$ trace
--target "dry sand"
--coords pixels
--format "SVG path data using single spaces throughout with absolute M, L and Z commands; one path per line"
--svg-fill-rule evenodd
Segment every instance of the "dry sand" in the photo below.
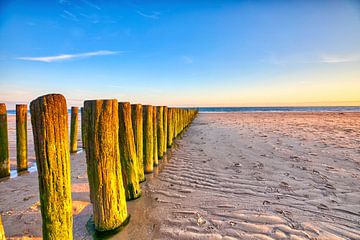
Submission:
M 164 159 L 158 172 L 147 176 L 147 180 L 143 185 L 143 197 L 128 203 L 129 212 L 132 216 L 130 223 L 123 231 L 109 239 L 360 239 L 360 113 L 211 113 L 200 114 L 183 136 L 176 141 L 176 146 L 172 151 L 172 156 Z M 41 221 L 38 203 L 37 177 L 36 173 L 30 173 L 8 180 L 0 182 L 0 208 L 5 230 L 6 236 L 41 236 Z M 85 227 L 92 211 L 89 202 L 84 152 L 71 155 L 74 210 L 74 239 L 92 239 L 92 231 Z

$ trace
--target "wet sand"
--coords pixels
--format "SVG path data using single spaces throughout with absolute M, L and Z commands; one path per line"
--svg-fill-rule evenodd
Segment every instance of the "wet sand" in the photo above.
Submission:
M 129 224 L 123 231 L 108 239 L 360 239 L 360 113 L 205 113 L 199 115 L 187 131 L 177 141 L 171 157 L 164 159 L 158 172 L 147 176 L 147 181 L 142 185 L 143 197 L 127 204 L 132 218 Z M 7 236 L 41 237 L 41 221 L 38 202 L 37 176 L 35 172 L 5 181 L 0 182 L 0 208 L 5 230 Z M 72 171 L 72 184 L 74 207 L 74 239 L 93 239 L 92 231 L 85 228 L 92 211 L 89 201 L 84 152 L 71 155 Z

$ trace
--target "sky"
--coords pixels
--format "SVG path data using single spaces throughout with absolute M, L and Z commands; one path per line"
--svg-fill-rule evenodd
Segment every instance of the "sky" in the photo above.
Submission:
M 0 0 L 0 102 L 6 102 L 9 109 L 14 109 L 14 103 L 27 103 L 39 96 L 50 93 L 61 93 L 66 97 L 68 106 L 81 106 L 87 99 L 115 98 L 133 103 L 175 106 L 275 106 L 360 105 L 360 1 L 335 0 L 319 1 L 134 1 L 67 0 L 50 1 Z

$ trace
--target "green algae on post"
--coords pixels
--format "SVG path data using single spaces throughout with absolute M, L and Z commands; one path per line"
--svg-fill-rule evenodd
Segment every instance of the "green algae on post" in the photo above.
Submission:
M 88 114 L 85 113 L 85 109 L 83 106 L 81 109 L 81 124 L 82 142 L 82 147 L 86 154 L 87 135 L 90 130 L 88 127 L 89 120 L 88 119 Z M 92 176 L 92 172 L 90 171 L 89 170 L 89 165 L 91 165 L 93 163 L 88 161 L 88 157 L 86 157 L 87 171 L 88 178 L 89 180 Z M 89 188 L 90 202 L 93 203 L 94 201 L 93 202 L 94 197 L 93 188 Z
M 173 139 L 173 130 L 174 132 L 173 123 L 173 108 L 168 108 L 167 117 L 167 146 L 169 149 L 172 145 Z
M 141 182 L 145 181 L 144 167 L 143 160 L 143 112 L 142 105 L 140 104 L 135 104 L 131 105 L 132 109 L 131 110 L 131 114 L 132 124 L 134 136 L 134 140 L 136 148 L 137 159 L 138 169 L 137 168 L 139 182 Z
M 168 108 L 169 107 L 165 106 L 163 108 L 163 124 L 164 134 L 163 138 L 164 137 L 163 154 L 165 154 L 167 149 L 167 134 L 168 128 L 167 124 L 168 120 L 168 116 L 167 111 L 168 113 Z
M 10 163 L 9 156 L 8 137 L 7 118 L 7 114 L 6 107 L 5 103 L 0 103 L 0 178 L 9 176 L 10 174 Z
M 73 153 L 77 152 L 77 148 L 78 122 L 78 107 L 72 107 L 71 110 L 71 121 L 70 138 L 70 152 Z
M 90 193 L 93 205 L 93 217 L 95 229 L 101 232 L 114 230 L 122 225 L 128 217 L 125 192 L 123 185 L 122 176 L 119 147 L 119 130 L 118 103 L 116 99 L 108 100 L 95 100 L 85 101 L 84 106 L 84 116 L 86 136 L 85 146 Z
M 27 105 L 21 104 L 17 104 L 16 107 L 16 141 L 17 163 L 17 171 L 22 171 L 27 170 L 28 166 L 27 155 Z
M 173 131 L 173 138 L 176 138 L 178 134 L 178 109 L 176 108 L 174 108 L 173 113 L 173 123 L 174 121 L 173 126 L 174 130 Z
M 86 131 L 83 130 L 86 128 L 85 123 L 84 109 L 85 108 L 81 107 L 81 132 L 82 144 L 82 148 L 85 149 L 86 135 Z
M 38 173 L 40 198 L 41 207 L 43 239 L 73 239 L 72 228 L 73 224 L 71 191 L 70 172 L 70 157 L 68 137 L 68 116 L 65 98 L 59 94 L 49 94 L 38 98 L 32 101 L 30 105 L 32 127 L 34 138 L 34 143 Z
M 120 157 L 122 169 L 123 182 L 125 190 L 126 198 L 128 200 L 132 200 L 137 198 L 141 196 L 141 190 L 138 177 L 138 166 L 135 147 L 134 136 L 132 127 L 131 114 L 131 107 L 130 103 L 126 102 L 118 102 L 119 120 L 119 137 L 120 153 Z
M 154 148 L 154 144 L 153 129 L 154 131 L 153 122 L 153 107 L 150 105 L 145 105 L 143 108 L 143 155 L 144 171 L 145 173 L 149 173 L 153 172 Z
M 158 161 L 158 147 L 157 130 L 157 115 L 156 106 L 153 106 L 153 139 L 154 137 L 153 144 L 153 155 L 154 159 L 153 162 L 154 166 L 158 166 L 159 162 Z
M 163 158 L 164 150 L 164 135 L 163 116 L 163 106 L 158 106 L 157 109 L 157 117 L 156 121 L 157 127 L 157 151 L 159 159 L 161 159 Z

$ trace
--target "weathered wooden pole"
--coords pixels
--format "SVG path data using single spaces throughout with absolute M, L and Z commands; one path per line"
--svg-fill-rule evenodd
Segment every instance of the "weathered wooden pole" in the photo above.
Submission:
M 181 124 L 181 119 L 180 117 L 181 113 L 181 109 L 177 108 L 176 117 L 176 136 L 178 136 L 180 132 L 181 128 L 180 130 Z
M 174 115 L 173 119 L 174 121 L 174 133 L 173 138 L 176 138 L 178 134 L 178 108 L 175 108 L 173 113 Z
M 120 227 L 128 222 L 128 216 L 126 204 L 126 198 L 122 178 L 122 174 L 119 147 L 119 130 L 118 103 L 115 98 L 110 100 L 92 100 L 84 102 L 84 112 L 86 124 L 85 123 L 86 138 L 85 147 L 87 163 L 87 168 L 90 191 L 90 195 L 93 205 L 93 217 L 96 230 L 101 232 L 113 230 Z
M 167 146 L 169 149 L 172 145 L 173 135 L 173 108 L 168 108 L 167 115 Z
M 5 234 L 2 222 L 1 215 L 0 216 L 0 240 L 6 240 Z
M 126 198 L 128 200 L 132 200 L 137 198 L 141 196 L 141 190 L 138 177 L 138 166 L 135 147 L 134 136 L 132 127 L 131 112 L 131 106 L 129 102 L 119 102 L 119 135 L 120 153 L 120 157 L 122 169 L 123 182 L 125 190 Z
M 86 135 L 86 131 L 83 130 L 86 129 L 85 123 L 87 122 L 83 119 L 85 119 L 84 109 L 85 108 L 81 107 L 81 130 L 82 144 L 82 148 L 85 149 Z
M 91 129 L 88 129 L 89 119 L 89 114 L 86 114 L 85 109 L 83 106 L 81 109 L 81 126 L 82 138 L 82 142 L 83 150 L 85 151 L 85 155 L 86 153 L 87 135 L 90 130 L 91 132 Z M 89 163 L 89 159 L 86 155 L 86 159 L 87 169 L 88 181 L 90 181 L 89 179 L 92 178 L 92 173 L 93 172 L 89 171 L 89 166 L 94 162 L 90 161 Z M 94 197 L 93 188 L 90 188 L 89 186 L 90 203 L 94 203 Z
M 0 178 L 9 176 L 10 174 L 10 162 L 9 157 L 8 138 L 7 117 L 7 115 L 6 107 L 5 103 L 0 103 Z
M 180 116 L 180 133 L 184 128 L 184 117 L 185 113 L 184 109 L 181 109 Z
M 141 182 L 145 181 L 144 167 L 143 158 L 143 112 L 142 105 L 140 104 L 135 104 L 130 106 L 132 107 L 131 111 L 131 114 L 132 124 L 134 136 L 135 144 L 136 148 L 137 160 L 138 167 L 137 168 L 139 182 Z
M 154 152 L 154 144 L 153 129 L 154 131 L 153 122 L 153 107 L 150 105 L 145 105 L 143 108 L 143 141 L 144 139 L 143 146 L 143 154 L 144 171 L 145 173 L 149 173 L 153 172 Z
M 21 104 L 17 104 L 16 107 L 16 132 L 17 154 L 17 171 L 22 171 L 27 170 L 28 166 L 27 159 L 27 105 Z
M 172 128 L 172 135 L 173 141 L 176 137 L 176 108 L 173 108 L 172 111 L 172 121 L 173 121 L 172 126 L 173 130 Z
M 174 139 L 177 137 L 178 133 L 178 108 L 175 108 L 174 111 L 174 119 L 173 117 L 174 121 Z
M 70 144 L 70 152 L 73 153 L 77 152 L 77 146 L 78 128 L 78 107 L 71 107 L 71 119 Z
M 154 166 L 158 166 L 159 162 L 158 161 L 158 147 L 157 130 L 157 113 L 156 106 L 153 106 L 153 138 L 154 136 L 153 145 L 153 154 L 154 160 L 153 162 Z
M 72 228 L 73 223 L 70 174 L 70 157 L 68 137 L 68 116 L 66 102 L 65 98 L 59 94 L 49 94 L 38 98 L 32 101 L 30 105 L 31 117 L 38 174 L 40 198 L 41 207 L 43 239 L 73 239 Z
M 163 153 L 165 154 L 167 150 L 167 136 L 168 132 L 167 134 L 168 128 L 168 107 L 166 106 L 164 106 L 163 111 L 163 122 L 164 136 L 164 140 Z
M 164 150 L 164 132 L 163 115 L 164 117 L 163 110 L 163 106 L 158 106 L 157 109 L 157 137 L 158 149 L 157 147 L 158 154 L 158 158 L 161 159 L 163 158 Z

